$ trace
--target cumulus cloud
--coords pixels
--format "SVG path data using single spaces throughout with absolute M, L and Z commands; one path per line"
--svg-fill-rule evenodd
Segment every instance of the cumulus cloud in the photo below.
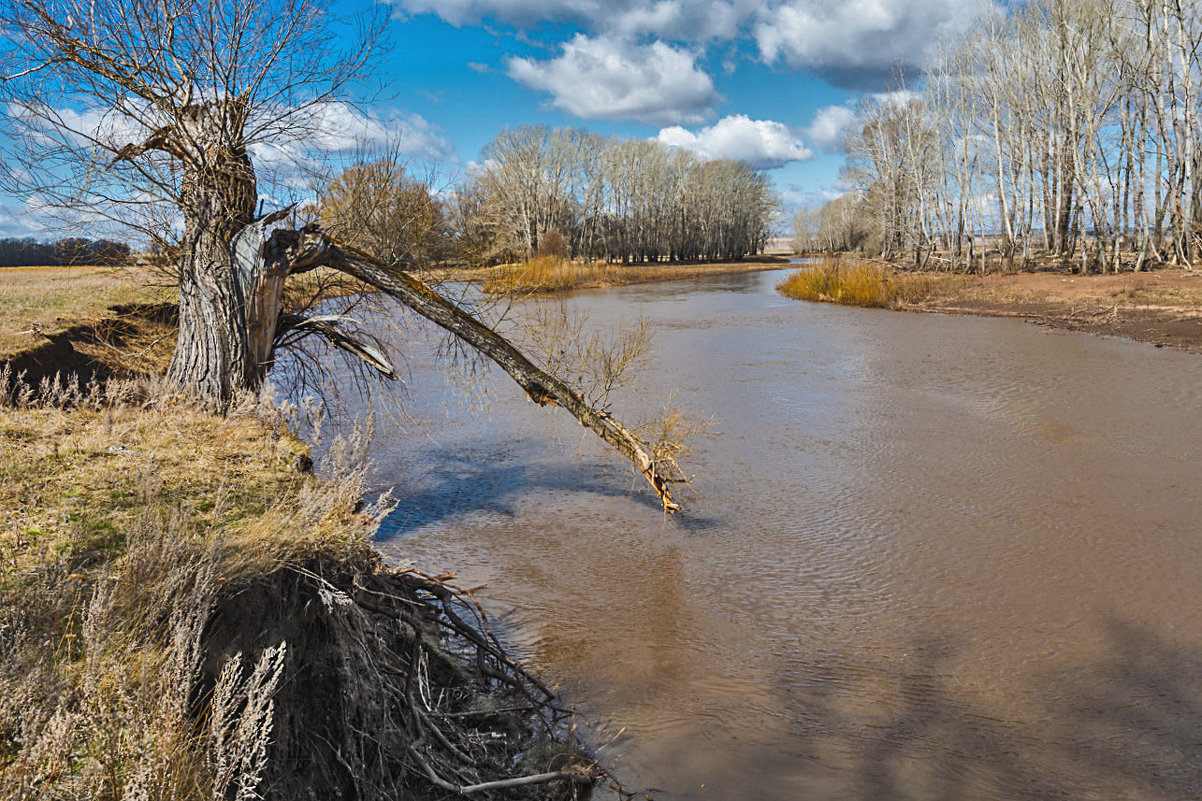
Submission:
M 518 26 L 529 26 L 541 21 L 567 22 L 581 25 L 596 33 L 615 34 L 626 36 L 654 36 L 675 41 L 698 41 L 731 38 L 737 34 L 740 26 L 764 4 L 763 0 L 390 0 L 401 12 L 412 14 L 431 13 L 456 26 L 479 24 L 488 21 L 497 21 Z
M 842 147 L 844 138 L 851 128 L 856 119 L 856 113 L 850 106 L 829 106 L 819 109 L 813 121 L 805 130 L 807 140 L 816 147 L 827 152 L 837 151 Z
M 546 21 L 577 25 L 593 36 L 615 36 L 635 40 L 654 38 L 692 46 L 731 41 L 751 34 L 763 62 L 813 71 L 846 88 L 861 90 L 879 89 L 893 80 L 895 68 L 903 68 L 907 79 L 919 75 L 928 58 L 930 45 L 944 37 L 964 31 L 978 17 L 980 3 L 954 0 L 390 0 L 401 13 L 434 14 L 455 25 L 472 25 L 495 21 L 524 28 Z
M 753 120 L 744 115 L 732 115 L 722 119 L 713 125 L 694 133 L 678 126 L 668 127 L 659 132 L 657 139 L 666 144 L 691 150 L 707 159 L 725 158 L 741 161 L 758 169 L 768 169 L 811 158 L 812 153 L 789 127 L 779 122 L 767 120 Z
M 793 0 L 761 9 L 753 32 L 762 58 L 767 63 L 783 62 L 793 68 L 810 69 L 839 85 L 853 89 L 879 88 L 889 82 L 899 67 L 907 78 L 916 77 L 926 63 L 932 44 L 967 29 L 978 16 L 978 5 L 957 0 Z
M 696 123 L 713 116 L 713 107 L 718 98 L 710 77 L 696 67 L 694 54 L 660 42 L 638 45 L 607 36 L 593 38 L 579 34 L 563 45 L 561 56 L 545 61 L 512 57 L 507 63 L 509 76 L 527 87 L 550 94 L 554 105 L 578 117 L 589 119 L 633 120 L 653 124 Z

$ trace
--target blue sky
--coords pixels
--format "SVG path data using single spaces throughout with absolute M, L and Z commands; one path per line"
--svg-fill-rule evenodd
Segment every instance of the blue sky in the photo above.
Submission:
M 332 113 L 330 135 L 318 138 L 331 150 L 349 152 L 352 133 L 372 146 L 397 145 L 417 164 L 433 166 L 443 187 L 460 177 L 502 127 L 529 124 L 582 127 L 601 134 L 658 139 L 696 150 L 703 156 L 737 158 L 767 170 L 787 207 L 835 196 L 843 157 L 838 143 L 862 94 L 889 90 L 898 66 L 908 75 L 920 75 L 933 43 L 969 27 L 979 8 L 968 0 L 448 0 L 387 0 L 390 48 L 378 66 L 382 87 L 372 104 Z M 24 198 L 0 198 L 0 234 L 38 233 L 35 218 L 23 210 Z M 351 16 L 373 0 L 331 0 L 331 13 Z M 268 147 L 253 152 L 267 166 L 273 154 Z
M 440 160 L 441 172 L 450 177 L 479 157 L 481 148 L 505 125 L 583 126 L 592 131 L 626 137 L 656 137 L 718 157 L 731 156 L 768 169 L 777 190 L 790 205 L 836 195 L 842 155 L 837 143 L 859 95 L 890 89 L 895 65 L 912 75 L 920 72 L 934 36 L 956 34 L 972 21 L 972 5 L 954 0 L 825 0 L 694 2 L 683 0 L 393 0 L 392 47 L 385 64 L 387 100 L 378 113 L 418 124 L 407 142 L 413 157 Z
M 501 127 L 530 123 L 584 127 L 599 133 L 659 139 L 699 150 L 711 157 L 737 157 L 767 170 L 788 205 L 836 195 L 843 156 L 837 144 L 860 95 L 896 88 L 893 76 L 899 66 L 907 75 L 920 75 L 935 39 L 960 33 L 972 23 L 978 7 L 959 0 L 585 0 L 392 0 L 394 51 L 386 58 L 393 106 L 386 112 L 426 123 L 410 150 L 441 158 L 447 174 L 466 167 Z

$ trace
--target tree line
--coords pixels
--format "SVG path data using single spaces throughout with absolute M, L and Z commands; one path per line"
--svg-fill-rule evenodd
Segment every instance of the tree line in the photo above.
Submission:
M 40 242 L 32 238 L 10 238 L 0 239 L 0 267 L 93 265 L 104 266 L 115 266 L 127 263 L 131 253 L 130 247 L 125 243 L 104 239 L 66 238 L 51 242 Z
M 858 128 L 847 138 L 848 156 L 844 176 L 853 193 L 797 215 L 798 244 L 819 249 L 864 249 L 892 259 L 912 250 L 923 262 L 935 250 L 944 251 L 950 267 L 984 265 L 986 244 L 1009 264 L 1046 255 L 1084 270 L 1139 269 L 1149 262 L 1189 264 L 1202 243 L 1202 4 L 1167 0 L 1033 0 L 1020 9 L 988 12 L 968 35 L 944 45 L 920 92 L 871 97 L 860 104 Z
M 674 148 L 655 141 L 608 138 L 577 129 L 553 129 L 543 126 L 524 126 L 503 130 L 482 152 L 482 164 L 456 192 L 449 212 L 461 248 L 478 262 L 530 257 L 539 252 L 549 232 L 557 244 L 561 238 L 570 257 L 627 263 L 660 261 L 735 260 L 764 250 L 777 205 L 768 177 L 744 164 L 729 160 L 704 160 L 690 151 Z

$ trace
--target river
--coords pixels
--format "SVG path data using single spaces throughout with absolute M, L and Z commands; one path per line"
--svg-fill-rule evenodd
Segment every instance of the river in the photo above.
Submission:
M 645 317 L 656 329 L 654 366 L 621 405 L 654 405 L 671 390 L 714 423 L 684 464 L 697 476 L 682 515 L 668 520 L 628 468 L 596 447 L 564 413 L 537 408 L 500 376 L 485 407 L 469 403 L 415 345 L 408 366 L 407 423 L 380 425 L 375 482 L 394 489 L 401 503 L 380 534 L 384 554 L 431 572 L 455 571 L 501 622 L 523 658 L 583 714 L 595 745 L 627 788 L 665 799 L 1180 799 L 1202 797 L 1202 521 L 1200 493 L 1202 362 L 1195 356 L 1124 341 L 1048 330 L 1014 320 L 909 314 L 790 301 L 774 292 L 780 271 L 578 293 L 566 301 L 600 326 Z

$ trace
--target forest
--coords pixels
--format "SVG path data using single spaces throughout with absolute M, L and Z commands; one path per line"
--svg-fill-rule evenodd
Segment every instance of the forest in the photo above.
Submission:
M 1202 151 L 1199 146 L 1202 87 L 1202 5 L 1174 0 L 1036 0 L 1020 9 L 989 14 L 963 39 L 946 43 L 920 89 L 867 97 L 858 107 L 858 122 L 845 141 L 849 152 L 842 174 L 849 193 L 798 214 L 795 229 L 799 245 L 810 250 L 867 250 L 888 259 L 913 256 L 920 265 L 962 270 L 986 265 L 986 250 L 1008 267 L 1050 262 L 1085 272 L 1136 270 L 1158 263 L 1188 266 L 1198 255 L 1202 217 Z
M 40 242 L 32 238 L 9 238 L 0 239 L 0 267 L 93 265 L 112 266 L 127 263 L 131 253 L 130 247 L 125 243 L 102 239 L 65 238 L 50 242 Z
M 606 138 L 580 129 L 552 129 L 545 126 L 520 126 L 502 131 L 483 151 L 481 167 L 456 191 L 452 213 L 459 239 L 478 262 L 527 258 L 538 252 L 542 237 L 554 230 L 566 240 L 570 257 L 626 263 L 666 261 L 733 260 L 764 250 L 778 203 L 767 176 L 737 161 L 703 160 L 689 151 L 648 140 Z

